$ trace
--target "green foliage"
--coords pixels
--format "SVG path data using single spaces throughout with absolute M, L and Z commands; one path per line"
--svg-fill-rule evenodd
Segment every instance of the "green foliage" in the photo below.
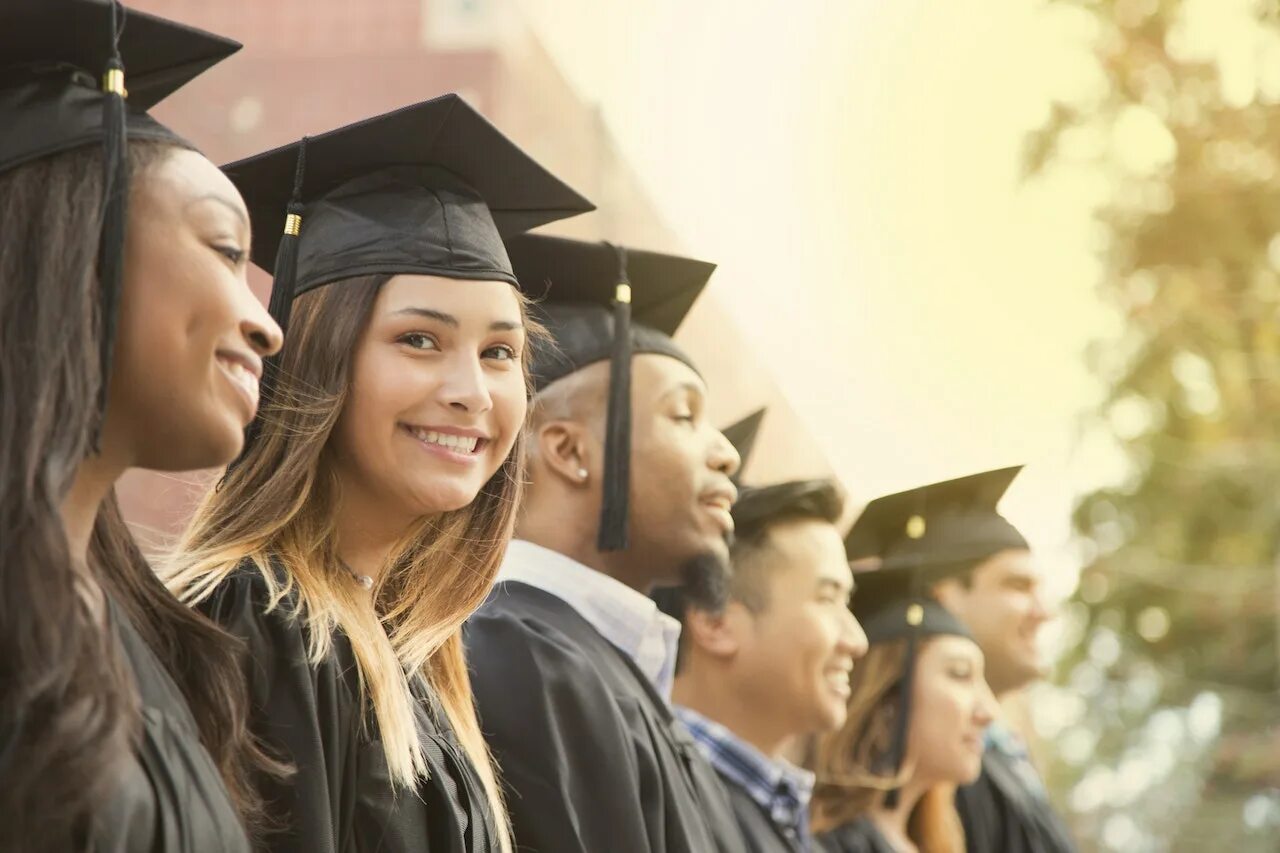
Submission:
M 1280 47 L 1280 26 L 1271 8 L 1174 0 L 1056 0 L 1055 12 L 1070 6 L 1096 23 L 1094 50 L 1108 88 L 1087 104 L 1062 104 L 1028 141 L 1024 166 L 1029 178 L 1070 164 L 1066 143 L 1074 133 L 1104 138 L 1101 157 L 1089 165 L 1106 173 L 1115 191 L 1098 215 L 1104 233 L 1102 295 L 1124 316 L 1123 338 L 1093 344 L 1092 366 L 1111 389 L 1096 417 L 1130 463 L 1125 481 L 1087 496 L 1077 508 L 1076 527 L 1091 553 L 1073 613 L 1083 641 L 1065 663 L 1071 688 L 1086 693 L 1082 720 L 1097 746 L 1065 757 L 1052 771 L 1081 811 L 1073 818 L 1090 849 L 1271 849 L 1280 826 L 1280 274 Z M 1212 43 L 1200 21 L 1210 14 L 1235 17 L 1234 41 Z

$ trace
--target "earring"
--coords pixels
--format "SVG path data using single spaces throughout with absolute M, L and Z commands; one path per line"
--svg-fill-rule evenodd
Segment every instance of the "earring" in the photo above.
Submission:
M 579 468 L 577 472 L 579 478 L 583 480 L 587 479 L 589 472 L 584 468 Z

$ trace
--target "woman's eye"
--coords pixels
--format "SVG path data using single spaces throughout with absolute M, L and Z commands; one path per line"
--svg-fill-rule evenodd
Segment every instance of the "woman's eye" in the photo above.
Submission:
M 413 332 L 401 336 L 397 341 L 414 349 L 423 350 L 434 350 L 439 348 L 436 342 L 430 335 L 422 333 Z
M 502 360 L 515 360 L 519 357 L 514 348 L 504 344 L 505 345 L 496 345 L 487 349 L 482 353 L 482 357 L 487 359 Z
M 679 422 L 692 423 L 694 420 L 694 416 L 690 413 L 681 413 L 673 416 L 673 419 Z
M 236 265 L 240 264 L 245 259 L 245 252 L 237 247 L 232 245 L 215 245 L 214 249 Z

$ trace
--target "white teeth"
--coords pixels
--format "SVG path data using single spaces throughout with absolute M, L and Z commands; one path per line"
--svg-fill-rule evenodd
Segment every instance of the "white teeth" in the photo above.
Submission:
M 259 392 L 259 381 L 257 376 L 241 363 L 233 361 L 224 361 L 223 363 L 231 379 L 244 389 L 256 403 Z
M 426 430 L 414 428 L 412 432 L 420 441 L 436 444 L 451 449 L 466 453 L 473 453 L 479 440 L 475 437 L 460 436 L 431 430 Z

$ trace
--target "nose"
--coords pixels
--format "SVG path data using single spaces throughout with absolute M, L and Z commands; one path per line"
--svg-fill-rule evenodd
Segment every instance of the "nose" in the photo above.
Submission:
M 240 296 L 240 309 L 241 318 L 239 326 L 242 337 L 258 355 L 265 358 L 277 354 L 283 346 L 283 332 L 275 320 L 249 289 L 246 284 Z
M 1048 621 L 1051 617 L 1051 612 L 1045 600 L 1043 592 L 1037 591 L 1032 593 L 1032 600 L 1030 616 L 1038 625 Z
M 713 469 L 731 477 L 738 472 L 741 464 L 741 459 L 737 450 L 725 436 L 717 430 L 713 430 L 714 434 L 708 459 L 709 466 Z
M 984 728 L 994 720 L 999 710 L 999 704 L 985 679 L 980 679 L 977 691 L 976 701 L 974 707 L 974 721 L 980 726 Z
M 845 610 L 847 617 L 845 624 L 845 628 L 841 638 L 841 647 L 843 652 L 850 655 L 856 660 L 863 658 L 868 652 L 869 642 L 864 630 L 860 623 L 850 610 Z
M 488 411 L 492 408 L 493 402 L 480 360 L 476 355 L 460 354 L 459 356 L 448 360 L 447 374 L 439 387 L 439 398 L 442 403 L 453 410 L 473 414 L 480 414 Z

